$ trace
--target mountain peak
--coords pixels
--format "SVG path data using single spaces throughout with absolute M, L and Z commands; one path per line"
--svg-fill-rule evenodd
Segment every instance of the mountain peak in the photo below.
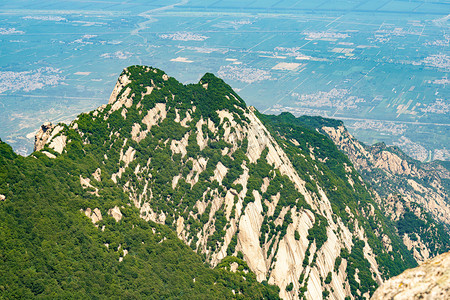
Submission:
M 84 166 L 78 177 L 83 189 L 89 192 L 89 197 L 96 199 L 90 207 L 98 207 L 104 216 L 115 207 L 132 207 L 142 219 L 167 225 L 175 231 L 181 240 L 213 266 L 217 266 L 226 256 L 234 256 L 244 260 L 257 279 L 280 287 L 280 296 L 284 298 L 306 297 L 316 299 L 332 293 L 336 299 L 354 295 L 370 295 L 384 278 L 398 274 L 407 267 L 415 266 L 415 261 L 380 210 L 364 182 L 350 162 L 324 134 L 315 130 L 314 126 L 342 127 L 341 121 L 307 117 L 295 118 L 290 114 L 275 116 L 263 116 L 254 108 L 246 106 L 244 101 L 221 79 L 207 72 L 198 83 L 183 85 L 160 70 L 143 66 L 132 66 L 122 72 L 107 104 L 90 113 L 82 114 L 68 126 L 56 125 L 41 152 L 51 158 L 67 157 Z M 103 189 L 109 185 L 114 186 L 128 195 L 122 203 L 110 202 Z M 93 174 L 100 174 L 102 178 L 100 183 Z M 126 222 L 128 217 L 124 212 L 121 222 Z

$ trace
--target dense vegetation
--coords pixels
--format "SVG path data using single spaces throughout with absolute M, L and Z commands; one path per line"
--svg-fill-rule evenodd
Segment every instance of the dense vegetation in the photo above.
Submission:
M 38 153 L 26 158 L 16 156 L 8 145 L 0 141 L 0 194 L 7 196 L 0 204 L 0 298 L 27 298 L 40 297 L 63 298 L 177 298 L 188 299 L 269 298 L 274 299 L 278 297 L 278 289 L 272 286 L 259 284 L 252 273 L 234 274 L 222 268 L 211 269 L 204 264 L 202 259 L 177 238 L 175 234 L 166 226 L 144 221 L 140 218 L 137 209 L 127 206 L 128 197 L 114 185 L 105 184 L 100 197 L 96 197 L 81 188 L 78 176 L 89 168 L 89 161 L 85 164 L 74 163 L 68 156 L 52 160 Z M 94 225 L 80 210 L 89 207 L 101 207 L 103 220 Z M 117 223 L 104 209 L 112 204 L 121 206 L 123 219 Z M 124 258 L 124 250 L 129 252 Z

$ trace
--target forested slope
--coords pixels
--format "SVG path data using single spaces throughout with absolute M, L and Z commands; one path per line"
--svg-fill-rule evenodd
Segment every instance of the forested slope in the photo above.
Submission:
M 242 269 L 236 273 L 225 271 L 226 266 L 210 269 L 196 253 L 178 239 L 175 233 L 166 226 L 142 220 L 137 209 L 129 206 L 127 195 L 111 181 L 104 184 L 99 192 L 99 197 L 82 188 L 79 176 L 89 169 L 90 160 L 74 160 L 67 156 L 51 159 L 39 152 L 25 158 L 14 154 L 10 146 L 0 141 L 0 194 L 6 197 L 0 204 L 0 298 L 11 299 L 41 297 L 72 299 L 148 298 L 215 299 L 244 298 L 257 299 L 265 298 L 276 299 L 279 290 L 272 286 L 264 286 L 256 281 L 255 275 L 247 270 L 246 264 L 236 258 Z M 110 215 L 103 213 L 102 219 L 95 224 L 81 211 L 91 207 L 107 207 L 111 205 L 120 205 L 122 217 L 118 222 Z

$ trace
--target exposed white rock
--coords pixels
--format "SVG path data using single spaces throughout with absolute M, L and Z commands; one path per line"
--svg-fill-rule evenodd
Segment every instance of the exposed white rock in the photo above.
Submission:
M 110 96 L 108 104 L 113 104 L 116 100 L 118 95 L 122 89 L 130 83 L 131 83 L 131 81 L 126 74 L 124 74 L 119 77 L 113 90 Z
M 255 202 L 249 203 L 245 209 L 244 213 L 240 219 L 239 224 L 238 243 L 237 247 L 243 252 L 245 261 L 248 263 L 250 269 L 255 273 L 258 281 L 265 280 L 268 270 L 268 265 L 267 267 L 263 251 L 260 246 L 259 237 L 261 225 L 263 220 L 261 200 L 259 194 L 255 190 Z
M 171 146 L 170 146 L 172 153 L 181 153 L 183 158 L 187 153 L 186 147 L 188 145 L 189 133 L 188 131 L 183 138 L 180 141 L 174 140 L 171 141 Z
M 234 218 L 229 222 L 230 226 L 226 231 L 226 233 L 224 239 L 224 243 L 220 250 L 215 254 L 211 257 L 211 265 L 216 266 L 221 260 L 227 256 L 227 250 L 230 242 L 233 237 L 236 233 L 237 229 L 237 222 Z
M 176 229 L 177 235 L 181 240 L 186 241 L 184 226 L 184 218 L 181 216 L 180 216 L 177 221 L 177 225 Z
M 117 222 L 121 220 L 122 218 L 122 214 L 119 207 L 117 206 L 115 206 L 115 207 L 108 210 L 108 215 L 112 216 L 115 220 Z
M 219 161 L 217 165 L 215 170 L 214 171 L 214 175 L 212 179 L 212 180 L 216 180 L 220 183 L 218 184 L 222 184 L 222 181 L 225 176 L 226 176 L 227 172 L 228 169 Z
M 145 89 L 146 87 L 146 91 L 143 93 L 142 94 L 141 101 L 146 95 L 150 95 L 152 92 L 154 88 L 153 86 L 146 86 Z M 153 81 L 152 82 L 153 84 Z
M 429 250 L 423 242 L 422 243 L 421 237 L 415 234 L 414 233 L 416 241 L 411 240 L 410 236 L 408 234 L 404 234 L 403 237 L 403 242 L 406 246 L 408 250 L 412 250 L 414 258 L 415 258 L 417 262 L 422 263 L 428 259 L 429 259 L 431 255 Z
M 166 107 L 166 103 L 156 103 L 154 108 L 150 109 L 147 114 L 143 119 L 142 122 L 143 124 L 147 125 L 147 133 L 151 128 L 151 127 L 161 122 L 166 118 L 167 114 Z
M 307 239 L 308 231 L 313 225 L 314 217 L 310 211 L 306 210 L 299 214 L 296 213 L 292 215 L 293 223 L 288 226 L 287 233 L 285 237 L 280 241 L 278 251 L 276 263 L 270 275 L 269 283 L 280 285 L 280 296 L 286 299 L 291 298 L 285 289 L 286 286 L 292 281 L 294 285 L 294 290 L 298 290 L 300 286 L 299 287 L 298 279 L 303 269 L 302 264 L 309 241 Z M 295 230 L 300 233 L 300 241 L 295 240 L 294 235 Z
M 102 220 L 102 216 L 101 211 L 97 208 L 95 208 L 92 212 L 91 208 L 87 208 L 84 212 L 87 217 L 91 219 L 92 223 L 97 223 L 97 222 Z
M 243 168 L 244 172 L 240 176 L 234 183 L 235 184 L 241 184 L 243 187 L 242 191 L 239 194 L 239 198 L 237 203 L 236 204 L 236 218 L 237 218 L 241 215 L 243 206 L 243 200 L 247 192 L 247 184 L 249 177 L 249 170 L 244 163 L 241 167 Z
M 53 154 L 46 151 L 42 151 L 42 153 L 46 155 L 48 157 L 52 159 L 56 158 L 57 157 Z
M 110 115 L 113 112 L 118 110 L 124 106 L 129 108 L 132 104 L 132 95 L 130 95 L 131 89 L 130 87 L 127 87 L 125 90 L 116 101 L 112 104 L 111 109 L 109 112 Z
M 190 110 L 186 111 L 186 117 L 180 122 L 181 126 L 188 128 L 190 126 L 186 125 L 191 122 L 193 120 L 190 113 L 191 110 L 189 109 Z M 193 110 L 195 110 L 195 106 L 194 105 Z
M 290 143 L 291 142 L 296 146 L 300 146 L 300 145 L 297 140 L 294 139 L 290 139 Z
M 51 148 L 57 152 L 61 154 L 64 149 L 66 145 L 67 137 L 63 135 L 59 135 L 51 140 L 51 142 L 49 146 Z
M 80 174 L 80 183 L 83 188 L 87 188 L 89 187 L 93 188 L 93 187 L 90 183 L 90 179 L 88 178 L 83 178 Z
M 126 154 L 121 155 L 121 156 L 120 160 L 124 161 L 126 165 L 127 165 L 134 160 L 134 156 L 136 152 L 137 151 L 130 146 L 125 153 Z
M 152 221 L 161 224 L 165 224 L 166 216 L 164 213 L 165 212 L 162 212 L 159 214 L 153 211 L 150 206 L 148 202 L 145 202 L 142 206 L 140 210 L 140 212 L 141 218 L 142 218 L 147 221 L 151 220 Z
M 381 151 L 381 155 L 375 164 L 375 167 L 387 170 L 392 173 L 395 174 L 404 174 L 409 175 L 414 172 L 410 167 L 407 162 L 402 160 L 401 158 L 394 154 L 390 152 L 386 151 Z
M 64 128 L 63 126 L 59 125 L 53 126 L 51 123 L 47 122 L 42 125 L 40 129 L 35 136 L 35 140 L 34 151 L 39 151 L 43 149 L 46 144 L 49 144 L 50 148 L 61 154 L 66 144 L 67 137 L 63 135 L 55 136 L 59 134 Z M 55 158 L 56 156 L 48 152 L 43 153 L 50 158 Z
M 235 273 L 238 269 L 239 265 L 238 263 L 234 262 L 230 264 L 230 271 Z
M 137 142 L 139 142 L 144 138 L 146 134 L 142 132 L 141 131 L 141 125 L 138 123 L 134 123 L 136 124 L 133 124 L 131 133 L 132 139 L 133 140 Z
M 130 87 L 125 87 L 131 82 L 126 74 L 124 73 L 119 77 L 117 82 L 110 96 L 108 104 L 112 104 L 110 112 L 108 113 L 110 114 L 115 111 L 120 109 L 123 105 L 127 108 L 131 107 L 133 101 L 130 95 L 131 89 Z M 120 92 L 125 88 L 125 91 L 119 96 Z M 105 118 L 107 118 L 106 115 Z
M 101 181 L 101 169 L 99 168 L 98 167 L 92 175 L 95 180 L 99 182 Z
M 59 124 L 55 126 L 51 132 L 51 137 L 50 135 L 49 141 L 51 140 L 65 128 Z
M 172 180 L 172 188 L 175 189 L 176 185 L 177 187 L 178 181 L 181 177 L 181 175 L 176 175 L 178 176 L 174 176 Z
M 190 158 L 190 159 L 193 163 L 193 167 L 191 171 L 186 177 L 186 182 L 191 184 L 192 186 L 196 183 L 198 182 L 199 176 L 206 168 L 208 160 L 203 157 L 198 158 L 200 159 L 194 159 Z
M 261 192 L 264 193 L 267 191 L 268 185 L 269 187 L 270 182 L 269 178 L 265 177 L 264 179 L 263 177 L 263 185 L 261 187 Z
M 224 134 L 223 137 L 224 141 L 233 145 L 233 147 L 229 153 L 233 153 L 237 148 L 237 140 L 242 141 L 245 136 L 245 132 L 244 128 L 234 120 L 234 116 L 227 110 L 221 110 L 216 112 L 219 115 L 220 121 L 224 130 Z M 208 126 L 212 132 L 217 132 L 212 121 L 208 120 Z
M 97 197 L 101 196 L 98 194 L 98 188 L 94 187 L 90 182 L 90 179 L 88 178 L 83 178 L 80 174 L 80 182 L 81 186 L 85 189 L 88 188 L 96 189 L 95 190 L 94 192 L 87 192 L 89 193 L 97 196 Z
M 139 142 L 145 138 L 151 129 L 151 127 L 161 122 L 165 119 L 167 114 L 166 107 L 166 103 L 157 103 L 154 108 L 153 108 L 148 111 L 146 116 L 142 119 L 142 123 L 148 127 L 144 130 L 141 130 L 141 125 L 138 123 L 133 124 L 131 133 L 133 141 Z
M 215 123 L 210 119 L 208 117 L 208 128 L 211 132 L 216 133 L 217 133 L 218 129 L 215 127 Z
M 121 149 L 120 156 L 120 160 L 118 161 L 124 161 L 125 164 L 124 167 L 120 167 L 117 173 L 112 174 L 111 178 L 116 184 L 117 182 L 117 178 L 121 178 L 122 174 L 126 171 L 125 170 L 128 166 L 134 159 L 134 156 L 136 152 L 136 150 L 130 146 L 124 154 L 123 152 L 123 148 Z M 125 139 L 124 144 L 125 145 L 127 141 L 127 139 Z
M 180 117 L 179 111 L 176 107 L 175 109 L 175 112 L 176 116 L 174 120 L 175 122 L 180 123 L 181 118 Z
M 196 141 L 200 148 L 200 150 L 203 150 L 207 145 L 208 137 L 204 138 L 204 135 L 202 129 L 202 125 L 208 123 L 202 119 L 204 118 L 201 118 L 197 123 L 196 125 L 197 131 Z
M 38 151 L 42 150 L 50 137 L 53 129 L 55 127 L 49 122 L 45 122 L 40 128 L 36 134 L 35 137 L 34 151 Z
M 230 218 L 235 218 L 235 216 L 231 216 L 231 213 L 235 203 L 235 197 L 238 197 L 237 192 L 233 189 L 229 190 L 228 190 L 225 196 L 224 203 L 225 201 L 225 213 L 227 220 L 230 220 Z
M 278 192 L 275 196 L 271 196 L 271 201 L 267 201 L 267 199 L 265 203 L 268 207 L 268 210 L 267 215 L 269 216 L 273 216 L 275 211 L 276 205 L 277 207 L 278 202 L 280 199 L 280 192 Z
M 125 119 L 126 119 L 126 115 L 128 111 L 127 110 L 126 108 L 123 108 L 121 112 L 121 116 Z
M 6 200 L 6 196 L 2 194 L 0 194 L 0 201 L 5 201 Z
M 364 256 L 369 262 L 371 266 L 371 270 L 373 277 L 373 278 L 378 284 L 382 284 L 383 280 L 380 273 L 378 264 L 371 248 L 370 247 L 366 236 L 364 236 L 364 239 L 365 245 L 363 249 Z
M 420 184 L 415 181 L 416 180 L 411 179 L 407 179 L 409 185 L 413 187 L 413 189 L 420 193 L 426 193 L 427 191 L 427 189 Z

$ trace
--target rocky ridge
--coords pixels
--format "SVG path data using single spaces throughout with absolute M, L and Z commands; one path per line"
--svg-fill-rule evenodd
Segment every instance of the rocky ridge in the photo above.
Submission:
M 449 250 L 450 210 L 449 192 L 441 180 L 450 178 L 450 172 L 437 163 L 424 164 L 409 158 L 396 147 L 388 147 L 382 143 L 371 146 L 367 146 L 358 141 L 347 131 L 343 125 L 337 126 L 323 126 L 319 130 L 327 134 L 340 149 L 349 157 L 353 164 L 372 188 L 378 203 L 393 222 L 402 222 L 405 218 L 405 213 L 413 212 L 415 218 L 411 215 L 409 219 L 414 218 L 418 220 L 416 225 L 420 223 L 425 223 L 424 230 L 417 231 L 417 226 L 405 232 L 400 230 L 404 243 L 413 253 L 416 260 L 422 262 L 438 254 Z M 448 240 L 444 245 L 434 242 L 439 240 Z
M 386 196 L 396 193 L 401 194 L 407 201 L 411 201 L 419 203 L 436 218 L 442 222 L 450 225 L 450 213 L 449 194 L 441 182 L 441 178 L 450 178 L 450 172 L 438 164 L 431 165 L 427 164 L 422 164 L 407 157 L 397 148 L 391 148 L 387 147 L 383 144 L 379 144 L 372 146 L 365 146 L 357 140 L 346 130 L 344 126 L 339 126 L 338 128 L 330 127 L 322 127 L 321 129 L 331 138 L 339 148 L 345 152 L 359 170 L 369 173 L 380 171 L 384 173 L 378 178 L 372 177 L 370 182 L 375 186 L 380 185 L 385 183 L 384 176 L 389 178 L 395 182 L 383 190 L 379 189 L 379 194 Z

